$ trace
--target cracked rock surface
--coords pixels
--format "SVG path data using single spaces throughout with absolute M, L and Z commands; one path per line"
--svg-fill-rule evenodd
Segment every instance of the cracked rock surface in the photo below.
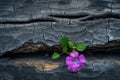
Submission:
M 117 53 L 120 53 L 120 0 L 0 0 L 0 80 L 120 80 L 120 55 Z M 67 36 L 75 43 L 82 42 L 80 41 L 85 41 L 89 46 L 86 51 L 87 54 L 85 54 L 87 61 L 85 69 L 82 70 L 76 73 L 69 72 L 66 68 L 65 61 L 65 55 L 59 59 L 54 61 L 50 57 L 49 52 L 51 52 L 55 49 L 60 49 L 56 46 L 53 45 L 59 45 L 59 41 L 63 35 Z M 39 54 L 41 51 L 44 55 Z M 6 54 L 5 53 L 10 51 L 10 53 Z M 94 46 L 99 44 L 101 46 Z M 96 54 L 99 52 L 101 54 Z M 23 54 L 28 53 L 30 54 Z M 114 43 L 108 43 L 113 42 Z M 46 51 L 46 53 L 43 52 Z
M 116 40 L 120 40 L 120 15 L 119 10 L 120 12 L 119 4 L 120 6 L 120 1 L 118 0 L 67 0 L 19 0 L 0 0 L 0 53 L 3 53 L 12 50 L 26 42 L 31 41 L 34 43 L 39 42 L 43 42 L 51 46 L 54 45 L 58 44 L 61 37 L 61 36 L 66 35 L 76 43 L 79 42 L 84 41 L 89 45 L 104 44 L 108 42 L 109 41 Z
M 37 57 L 30 56 L 32 57 L 11 58 L 7 59 L 9 58 L 0 59 L 0 79 L 3 80 L 74 80 L 72 79 L 82 80 L 80 79 L 87 80 L 120 80 L 120 55 L 118 54 L 119 55 L 115 54 L 117 55 L 86 55 L 87 60 L 86 67 L 82 70 L 78 72 L 74 73 L 69 71 L 66 69 L 65 61 L 65 56 L 62 56 L 60 59 L 56 60 L 52 60 L 49 55 L 48 57 L 42 56 L 35 56 Z

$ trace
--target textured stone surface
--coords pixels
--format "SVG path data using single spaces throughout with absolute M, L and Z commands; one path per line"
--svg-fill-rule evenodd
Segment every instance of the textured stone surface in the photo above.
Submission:
M 3 80 L 54 80 L 77 80 L 96 80 L 120 80 L 120 56 L 118 55 L 95 55 L 86 55 L 87 59 L 86 67 L 82 70 L 78 72 L 74 73 L 71 72 L 66 69 L 66 66 L 64 61 L 65 59 L 65 57 L 61 57 L 61 59 L 55 60 L 51 60 L 50 57 L 39 56 L 39 57 L 20 58 L 8 59 L 0 59 L 0 79 Z M 45 67 L 50 65 L 52 65 L 50 64 L 54 64 L 54 67 Z M 56 66 L 58 67 L 55 67 Z M 40 69 L 41 68 L 43 69 Z
M 120 1 L 118 0 L 0 0 L 0 53 L 4 53 L 4 52 L 12 50 L 26 42 L 43 42 L 49 45 L 54 45 L 58 44 L 59 40 L 60 40 L 61 36 L 66 35 L 76 43 L 81 41 L 85 41 L 88 45 L 105 44 L 109 41 L 116 40 L 120 40 L 120 12 L 119 14 L 120 8 Z M 0 59 L 0 80 L 120 80 L 120 55 L 117 54 L 116 56 L 111 54 L 107 55 L 100 53 L 103 55 L 96 55 L 98 54 L 92 55 L 87 55 L 87 63 L 85 69 L 76 73 L 69 72 L 66 68 L 65 61 L 64 63 L 65 58 L 61 58 L 60 60 L 56 60 L 56 63 L 55 61 L 48 58 L 40 57 L 40 55 L 38 55 L 32 59 L 29 55 L 23 57 L 25 58 L 17 58 L 20 56 L 16 55 L 15 54 L 14 58 L 6 59 L 8 58 L 2 59 Z M 32 46 L 32 45 L 25 48 L 23 46 L 24 50 L 28 49 L 26 48 L 35 50 L 39 48 L 41 46 L 36 44 L 37 45 Z M 103 52 L 105 52 L 101 47 L 97 47 Z M 103 48 L 109 51 L 108 47 L 104 46 L 106 47 Z M 120 48 L 118 44 L 117 49 L 117 50 Z M 114 47 L 111 48 L 114 50 Z
M 120 19 L 119 7 L 120 1 L 116 0 L 65 0 L 17 0 L 0 0 L 0 53 L 3 53 L 11 50 L 30 40 L 34 42 L 43 42 L 49 45 L 53 45 L 58 44 L 59 40 L 60 40 L 61 36 L 65 35 L 71 38 L 75 43 L 79 42 L 84 41 L 89 45 L 102 44 L 104 44 L 109 41 L 114 40 L 119 40 L 120 38 L 120 29 L 119 24 L 120 26 L 119 17 Z

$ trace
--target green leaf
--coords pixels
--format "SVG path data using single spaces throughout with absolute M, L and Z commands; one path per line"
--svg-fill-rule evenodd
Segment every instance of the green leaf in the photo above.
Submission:
M 60 56 L 61 55 L 57 52 L 54 52 L 52 56 L 52 59 L 58 59 Z
M 69 47 L 70 48 L 74 48 L 74 43 L 72 41 L 68 41 Z
M 72 52 L 76 52 L 75 48 L 74 50 L 73 48 Z
M 63 47 L 66 47 L 70 45 L 68 44 L 69 38 L 68 38 L 65 36 L 63 36 L 60 41 L 60 45 Z
M 76 46 L 76 49 L 79 51 L 84 51 L 87 46 L 84 42 L 80 42 L 82 43 L 78 43 Z
M 68 48 L 67 47 L 63 47 L 63 53 L 67 53 Z

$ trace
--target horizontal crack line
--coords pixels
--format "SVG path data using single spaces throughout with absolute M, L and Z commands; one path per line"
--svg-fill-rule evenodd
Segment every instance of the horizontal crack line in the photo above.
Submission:
M 78 13 L 74 13 L 60 14 L 53 14 L 48 16 L 53 17 L 53 19 L 56 18 L 61 18 L 74 19 L 79 19 L 81 21 L 86 21 L 93 20 L 100 19 L 113 18 L 120 19 L 120 13 L 111 12 L 113 13 L 109 12 L 101 13 L 89 13 L 85 12 L 82 12 Z
M 36 19 L 26 20 L 22 20 L 10 21 L 0 21 L 0 24 L 25 24 L 32 23 L 45 22 L 58 22 L 56 20 L 48 18 L 44 19 Z
M 120 13 L 102 13 L 104 14 L 100 14 L 94 15 L 96 14 L 91 14 L 88 16 L 82 19 L 79 20 L 81 21 L 90 21 L 100 19 L 104 19 L 111 18 L 120 19 Z
M 40 18 L 36 19 L 24 20 L 13 20 L 15 21 L 11 20 L 7 21 L 8 20 L 4 21 L 0 21 L 0 24 L 27 24 L 31 23 L 46 22 L 58 22 L 59 21 L 59 18 L 63 18 L 64 20 L 64 18 L 71 19 L 79 19 L 81 21 L 90 21 L 94 20 L 101 19 L 111 18 L 120 19 L 120 13 L 111 12 L 113 13 L 109 12 L 97 14 L 93 14 L 85 12 L 81 12 L 79 13 L 74 13 L 60 14 L 53 14 L 55 13 L 48 15 L 48 18 Z M 57 17 L 58 19 L 56 19 Z
M 80 13 L 74 13 L 62 14 L 54 14 L 48 16 L 59 18 L 62 18 L 75 19 L 87 16 L 90 14 L 83 12 Z

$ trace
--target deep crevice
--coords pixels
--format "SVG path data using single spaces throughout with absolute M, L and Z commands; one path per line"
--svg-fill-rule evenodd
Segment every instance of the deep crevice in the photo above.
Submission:
M 111 18 L 120 19 L 120 13 L 103 13 L 105 14 L 92 15 L 89 16 L 85 18 L 80 20 L 81 21 L 88 21 L 100 19 L 104 19 Z
M 12 21 L 0 21 L 0 24 L 26 24 L 31 23 L 44 22 L 58 22 L 56 20 L 48 18 L 43 18 L 45 19 L 37 19 L 25 20 Z
M 75 13 L 63 14 L 52 14 L 47 16 L 52 17 L 52 18 L 40 18 L 28 20 L 21 20 L 11 21 L 13 20 L 7 21 L 8 20 L 4 21 L 0 21 L 0 24 L 27 24 L 31 23 L 46 22 L 56 22 L 60 21 L 53 18 L 61 18 L 74 19 L 79 19 L 81 21 L 90 21 L 94 20 L 101 19 L 111 18 L 120 19 L 120 13 L 115 13 L 107 12 L 102 14 L 98 14 L 84 13 L 86 12 L 82 13 L 83 12 L 79 13 Z
M 54 51 L 56 51 L 60 53 L 62 53 L 60 45 L 56 45 L 52 46 L 51 47 L 44 43 L 28 43 L 30 44 L 25 44 L 11 51 L 5 53 L 4 52 L 2 56 L 0 56 L 0 58 L 17 58 L 32 57 L 33 57 L 47 56 L 45 55 L 50 56 L 52 55 Z M 116 41 L 111 41 L 103 45 L 98 45 L 90 47 L 89 45 L 83 53 L 85 53 L 85 55 L 89 54 L 89 53 L 93 55 L 111 55 L 109 54 L 114 55 L 120 55 L 119 52 L 120 54 L 120 40 Z M 35 47 L 37 49 L 35 49 L 36 50 L 32 52 L 32 48 L 33 50 Z M 38 45 L 38 46 L 39 47 L 36 47 L 37 45 Z M 40 45 L 41 45 L 43 46 L 39 46 Z
M 120 13 L 111 12 L 113 13 L 109 12 L 105 12 L 105 13 L 91 14 L 93 13 L 76 13 L 62 14 L 53 14 L 48 16 L 55 18 L 53 17 L 57 18 L 61 18 L 74 19 L 79 19 L 81 21 L 88 21 L 100 19 L 113 18 L 120 19 Z
M 11 59 L 16 58 L 24 58 L 29 57 L 27 58 L 32 57 L 37 57 L 44 56 L 48 55 L 46 56 L 51 56 L 51 52 L 50 54 L 43 52 L 29 53 L 31 52 L 27 53 L 14 53 L 8 52 L 6 53 L 1 56 L 0 57 L 1 58 L 13 58 Z
M 87 13 L 75 13 L 77 14 L 73 13 L 74 14 L 70 13 L 72 14 L 54 14 L 48 15 L 51 17 L 62 18 L 75 19 L 84 17 L 90 15 Z

